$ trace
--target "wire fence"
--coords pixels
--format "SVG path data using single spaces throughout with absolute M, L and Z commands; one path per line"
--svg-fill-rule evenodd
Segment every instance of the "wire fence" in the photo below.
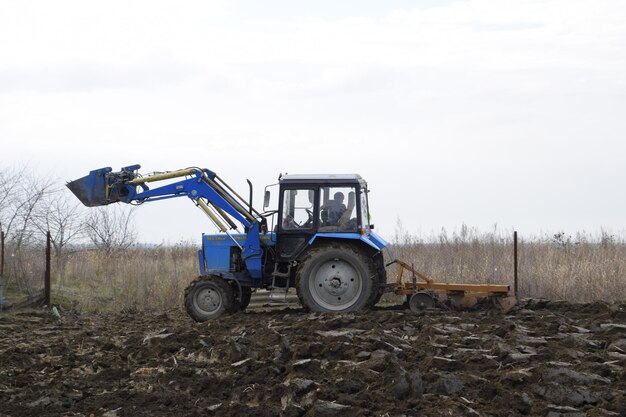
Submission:
M 52 302 L 71 309 L 99 310 L 132 308 L 145 309 L 171 308 L 181 304 L 185 288 L 198 274 L 196 246 L 188 242 L 175 245 L 152 247 L 133 246 L 129 248 L 113 250 L 82 246 L 65 247 L 63 251 L 50 251 L 48 274 L 51 284 Z M 589 239 L 579 235 L 575 240 L 557 234 L 549 239 L 519 239 L 519 296 L 585 301 L 603 300 L 610 301 L 626 299 L 626 242 L 617 238 Z M 440 235 L 437 240 L 406 236 L 390 245 L 395 257 L 415 266 L 416 270 L 439 282 L 506 284 L 514 287 L 514 256 L 512 235 L 470 234 L 463 236 Z M 45 304 L 46 240 L 41 238 L 19 246 L 13 241 L 5 242 L 3 259 L 0 259 L 0 283 L 5 300 L 35 300 Z M 392 266 L 388 272 L 389 281 L 393 281 L 395 274 Z

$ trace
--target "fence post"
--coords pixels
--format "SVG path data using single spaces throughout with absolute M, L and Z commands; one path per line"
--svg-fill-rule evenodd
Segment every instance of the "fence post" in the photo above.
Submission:
M 5 236 L 4 231 L 0 230 L 0 312 L 3 308 L 4 298 L 4 273 L 5 251 Z
M 46 237 L 46 266 L 44 280 L 44 304 L 49 307 L 50 305 L 50 286 L 51 270 L 50 272 L 51 266 L 51 234 L 48 230 Z
M 0 285 L 4 283 L 4 273 L 5 253 L 5 236 L 4 231 L 0 231 Z
M 514 257 L 514 294 L 517 299 L 518 297 L 518 242 L 517 231 L 514 231 L 513 241 Z

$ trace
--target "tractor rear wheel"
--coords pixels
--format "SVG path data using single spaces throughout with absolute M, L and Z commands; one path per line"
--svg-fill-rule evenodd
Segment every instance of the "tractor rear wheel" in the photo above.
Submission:
M 220 277 L 214 276 L 201 276 L 192 282 L 185 290 L 185 306 L 188 314 L 196 321 L 201 322 L 217 318 L 221 316 L 225 313 L 231 313 L 235 300 L 232 288 L 227 281 Z
M 296 276 L 296 288 L 301 304 L 307 309 L 318 312 L 343 312 L 360 310 L 369 307 L 373 304 L 378 293 L 378 276 L 370 259 L 352 246 L 335 244 L 331 246 L 322 246 L 311 250 L 300 263 Z
M 384 262 L 382 253 L 380 253 L 374 257 L 374 262 L 376 266 L 378 277 L 378 285 L 377 290 L 370 306 L 368 307 L 372 307 L 378 303 L 382 297 L 385 292 L 386 287 L 387 283 L 387 277 L 386 270 L 384 266 Z

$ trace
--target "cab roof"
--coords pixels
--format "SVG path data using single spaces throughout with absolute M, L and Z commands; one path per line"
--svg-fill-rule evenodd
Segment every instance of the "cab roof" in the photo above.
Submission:
M 281 176 L 280 181 L 281 184 L 302 183 L 308 184 L 317 183 L 321 184 L 348 183 L 356 183 L 365 184 L 365 182 L 359 174 L 310 174 L 290 175 L 286 174 Z

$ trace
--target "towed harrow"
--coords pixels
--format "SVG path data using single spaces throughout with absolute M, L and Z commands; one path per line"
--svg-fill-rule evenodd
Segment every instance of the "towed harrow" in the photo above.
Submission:
M 439 283 L 414 269 L 414 267 L 398 259 L 396 259 L 386 264 L 387 268 L 394 264 L 398 264 L 398 271 L 395 283 L 392 284 L 393 292 L 398 295 L 406 296 L 409 308 L 415 312 L 428 308 L 434 308 L 438 303 L 445 303 L 457 308 L 473 308 L 482 300 L 487 300 L 498 306 L 506 313 L 516 304 L 516 297 L 509 295 L 510 289 L 509 285 L 489 284 L 477 284 Z M 404 279 L 404 272 L 410 273 L 410 282 Z

